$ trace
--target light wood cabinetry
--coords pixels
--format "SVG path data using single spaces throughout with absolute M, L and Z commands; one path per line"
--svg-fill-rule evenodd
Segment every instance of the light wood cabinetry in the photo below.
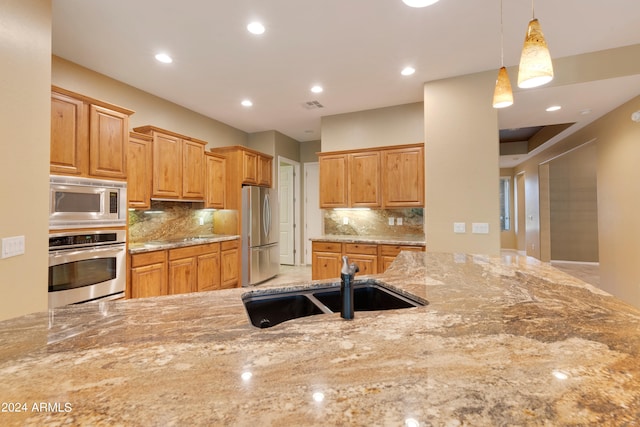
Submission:
M 341 264 L 342 248 L 341 243 L 319 242 L 312 242 L 312 279 L 315 280 L 326 279 L 340 277 Z
M 141 254 L 135 254 L 130 256 L 130 273 L 128 277 L 129 284 L 126 295 L 130 298 L 142 298 L 156 296 L 166 295 L 168 291 L 167 286 L 167 251 L 155 251 Z
M 394 260 L 399 253 L 404 250 L 417 251 L 425 251 L 425 246 L 358 243 L 324 242 L 312 242 L 312 280 L 339 278 L 342 264 L 341 256 L 345 255 L 349 257 L 349 263 L 354 262 L 359 266 L 359 275 L 366 275 L 383 273 Z
M 128 205 L 130 208 L 141 209 L 150 209 L 151 186 L 152 166 L 152 136 L 131 132 L 129 138 L 127 154 L 127 177 L 128 185 L 127 189 Z
M 424 206 L 425 187 L 424 180 L 424 149 L 422 145 L 418 147 L 408 147 L 386 150 L 382 152 L 383 199 L 382 204 L 386 207 L 415 207 Z
M 151 197 L 163 199 L 194 200 L 204 200 L 205 188 L 205 163 L 204 154 L 206 142 L 152 126 L 136 127 L 133 131 L 152 136 L 152 176 Z
M 242 169 L 243 173 L 242 177 L 243 184 L 252 185 L 256 185 L 258 181 L 258 154 L 254 152 L 250 151 L 242 150 Z
M 267 187 L 272 187 L 272 157 L 264 155 L 258 155 L 257 175 L 258 179 L 257 181 L 257 185 Z
M 210 152 L 205 152 L 205 208 L 221 209 L 225 209 L 225 193 L 226 161 L 224 157 Z
M 217 242 L 165 250 L 161 250 L 130 255 L 130 270 L 127 293 L 128 298 L 136 298 L 232 288 L 239 286 L 239 238 L 229 241 Z
M 231 241 L 221 242 L 221 288 L 225 289 L 229 288 L 238 287 L 240 283 L 240 249 L 239 240 L 233 240 Z
M 121 180 L 126 178 L 127 169 L 126 160 L 128 137 L 129 117 L 134 111 L 53 86 L 51 97 L 50 173 L 57 174 L 83 176 Z
M 374 208 L 417 207 L 424 206 L 424 152 L 423 143 L 399 146 L 381 147 L 374 150 L 356 150 L 319 153 L 320 208 L 367 207 Z

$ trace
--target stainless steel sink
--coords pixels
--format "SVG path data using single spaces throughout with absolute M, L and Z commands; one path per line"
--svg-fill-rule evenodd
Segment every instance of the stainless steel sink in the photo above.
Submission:
M 303 290 L 287 291 L 280 291 L 276 290 L 272 293 L 251 293 L 243 295 L 242 299 L 251 323 L 255 326 L 261 328 L 267 328 L 289 320 L 318 314 L 340 312 L 341 308 L 340 287 L 339 282 L 325 286 L 309 288 Z M 355 311 L 371 311 L 400 309 L 423 306 L 429 303 L 416 297 L 404 295 L 386 287 L 373 279 L 354 283 L 354 305 Z

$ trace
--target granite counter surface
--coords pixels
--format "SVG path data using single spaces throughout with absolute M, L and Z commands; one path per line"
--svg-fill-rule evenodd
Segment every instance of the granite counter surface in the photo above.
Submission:
M 209 235 L 211 236 L 191 237 L 163 240 L 158 240 L 145 242 L 131 243 L 128 246 L 128 250 L 130 254 L 135 254 L 155 251 L 160 250 L 165 250 L 191 246 L 239 239 L 240 235 Z
M 355 320 L 345 321 L 336 314 L 323 314 L 286 322 L 268 329 L 251 327 L 240 299 L 248 291 L 264 292 L 262 287 L 82 305 L 0 322 L 0 367 L 1 425 L 40 426 L 58 425 L 225 426 L 487 426 L 506 425 L 563 426 L 637 426 L 640 422 L 640 311 L 550 266 L 525 257 L 491 258 L 471 255 L 403 252 L 385 274 L 376 277 L 380 282 L 430 301 L 425 307 L 379 312 L 356 312 Z
M 324 236 L 312 238 L 309 240 L 317 242 L 330 242 L 353 243 L 387 244 L 392 245 L 401 245 L 424 246 L 426 245 L 424 236 L 409 235 L 397 236 L 370 236 L 348 235 L 324 235 Z

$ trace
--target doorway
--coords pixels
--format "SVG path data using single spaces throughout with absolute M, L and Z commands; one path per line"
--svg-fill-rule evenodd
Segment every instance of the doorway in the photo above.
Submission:
M 279 234 L 280 264 L 287 265 L 297 265 L 300 261 L 298 254 L 300 245 L 300 238 L 299 233 L 297 233 L 300 215 L 300 207 L 298 202 L 300 199 L 299 169 L 300 163 L 278 156 L 278 183 L 279 205 L 279 223 L 280 230 Z
M 312 247 L 310 239 L 316 237 L 322 236 L 323 232 L 323 226 L 322 211 L 319 206 L 319 163 L 304 163 L 305 179 L 305 228 L 304 233 L 305 249 L 304 262 L 308 265 L 312 265 Z
M 516 175 L 515 178 L 516 185 L 515 186 L 515 206 L 517 250 L 522 254 L 526 254 L 526 222 L 525 189 L 525 174 L 523 172 Z

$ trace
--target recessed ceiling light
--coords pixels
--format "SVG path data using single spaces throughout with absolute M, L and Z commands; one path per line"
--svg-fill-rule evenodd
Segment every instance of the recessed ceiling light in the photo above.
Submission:
M 319 93 L 323 92 L 323 90 L 322 86 L 316 85 L 314 85 L 311 89 L 312 92 L 315 93 Z
M 164 53 L 159 53 L 155 55 L 155 59 L 163 63 L 171 63 L 174 61 L 173 60 L 168 54 Z
M 249 107 L 253 106 L 253 102 L 250 100 L 246 99 L 241 102 L 241 105 L 245 107 Z
M 439 1 L 440 0 L 403 0 L 403 1 L 406 5 L 411 7 L 418 8 L 429 6 Z
M 547 112 L 552 112 L 560 110 L 563 107 L 556 105 L 552 106 L 551 106 L 546 109 Z
M 259 35 L 264 33 L 265 32 L 265 28 L 263 24 L 259 22 L 251 22 L 251 23 L 247 25 L 247 30 L 253 34 Z
M 408 66 L 401 71 L 401 74 L 404 76 L 408 76 L 414 74 L 416 70 L 412 67 Z

